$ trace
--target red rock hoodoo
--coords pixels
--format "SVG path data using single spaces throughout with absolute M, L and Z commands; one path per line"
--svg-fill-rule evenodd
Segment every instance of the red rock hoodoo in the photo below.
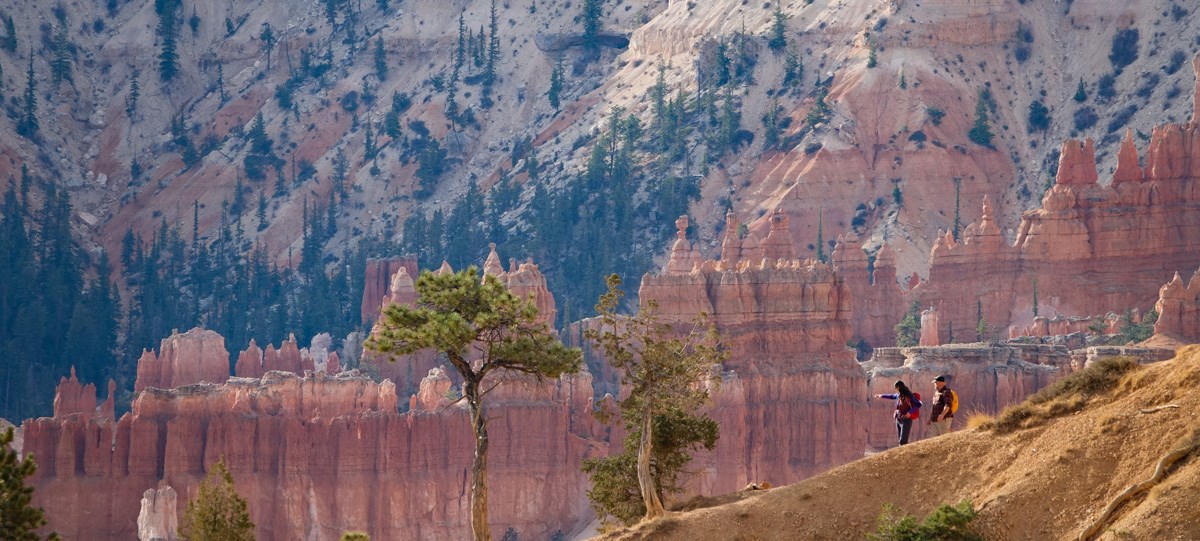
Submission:
M 210 330 L 195 328 L 183 334 L 175 333 L 161 341 L 159 356 L 152 351 L 144 351 L 138 362 L 135 390 L 139 392 L 151 388 L 169 389 L 201 382 L 218 383 L 226 381 L 230 376 L 229 355 L 224 345 L 224 338 Z
M 1200 341 L 1200 270 L 1198 270 L 1185 285 L 1178 272 L 1171 281 L 1161 287 L 1155 309 L 1159 314 L 1153 333 L 1191 342 Z

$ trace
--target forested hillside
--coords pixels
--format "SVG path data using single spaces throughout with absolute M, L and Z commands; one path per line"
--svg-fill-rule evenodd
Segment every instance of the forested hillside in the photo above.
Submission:
M 927 273 L 929 250 L 937 233 L 977 219 L 980 198 L 991 195 L 1003 230 L 1038 203 L 1057 165 L 1057 144 L 1066 137 L 1095 137 L 1102 170 L 1114 167 L 1118 141 L 1127 128 L 1144 142 L 1153 123 L 1187 119 L 1192 74 L 1184 66 L 1197 47 L 1194 7 L 1172 0 L 1037 2 L 799 0 L 779 2 L 628 0 L 520 0 L 253 2 L 246 0 L 110 0 L 100 3 L 63 1 L 0 5 L 0 181 L 7 181 L 0 252 L 0 357 L 7 387 L 0 390 L 0 417 L 19 418 L 49 413 L 49 389 L 73 365 L 91 383 L 113 376 L 128 394 L 136 357 L 175 329 L 208 326 L 227 338 L 232 352 L 250 342 L 277 343 L 294 332 L 302 345 L 328 331 L 339 348 L 349 333 L 365 329 L 358 317 L 366 257 L 415 254 L 425 268 L 479 264 L 493 242 L 507 257 L 538 262 L 559 302 L 559 324 L 591 315 L 606 273 L 619 272 L 629 285 L 660 263 L 677 215 L 692 215 L 691 239 L 716 239 L 731 208 L 752 231 L 761 231 L 774 208 L 786 210 L 801 255 L 827 259 L 836 237 L 854 234 L 872 257 L 885 237 L 895 250 L 901 276 Z

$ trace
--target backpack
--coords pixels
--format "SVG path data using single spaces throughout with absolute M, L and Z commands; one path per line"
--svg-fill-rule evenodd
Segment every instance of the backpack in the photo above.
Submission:
M 919 393 L 914 392 L 913 395 L 915 402 L 910 402 L 910 409 L 908 413 L 909 418 L 915 420 L 919 418 L 919 412 L 922 405 L 921 398 Z
M 959 400 L 958 396 L 956 392 L 950 389 L 950 402 L 949 407 L 951 415 L 957 412 L 959 405 Z

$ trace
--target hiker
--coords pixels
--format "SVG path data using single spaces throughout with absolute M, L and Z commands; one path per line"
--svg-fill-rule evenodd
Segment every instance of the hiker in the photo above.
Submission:
M 895 409 L 893 414 L 895 419 L 900 446 L 908 443 L 913 421 L 917 417 L 921 403 L 918 396 L 914 395 L 902 380 L 897 380 L 894 386 L 897 393 L 889 394 L 876 394 L 876 398 L 895 400 Z
M 930 437 L 936 437 L 950 432 L 954 416 L 954 411 L 957 407 L 957 394 L 946 385 L 947 376 L 939 375 L 933 381 L 936 391 L 930 419 Z

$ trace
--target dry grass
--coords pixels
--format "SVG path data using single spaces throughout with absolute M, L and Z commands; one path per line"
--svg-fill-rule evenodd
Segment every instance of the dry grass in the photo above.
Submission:
M 1127 357 L 1114 357 L 1101 360 L 1084 369 L 1074 373 L 1032 395 L 1023 402 L 1005 409 L 996 419 L 984 423 L 979 426 L 1001 434 L 1010 433 L 1018 429 L 1036 426 L 1050 419 L 1081 410 L 1092 397 L 1110 390 L 1117 386 L 1125 375 L 1140 367 L 1134 359 Z
M 992 414 L 982 410 L 972 410 L 967 413 L 965 422 L 966 429 L 973 430 L 987 425 L 995 420 L 995 416 Z

